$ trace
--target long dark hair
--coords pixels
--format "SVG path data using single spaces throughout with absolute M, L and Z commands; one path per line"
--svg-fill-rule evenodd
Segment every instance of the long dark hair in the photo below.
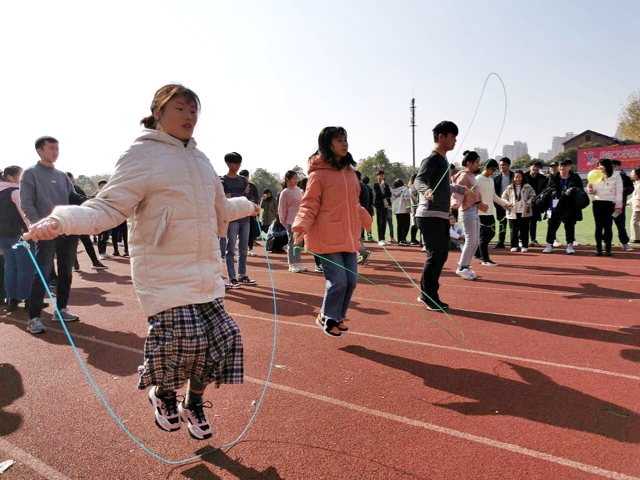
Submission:
M 357 164 L 350 153 L 348 151 L 346 156 L 340 160 L 336 159 L 331 148 L 332 141 L 336 138 L 342 136 L 347 137 L 347 131 L 342 127 L 329 126 L 324 128 L 320 133 L 318 139 L 318 148 L 315 154 L 320 154 L 324 160 L 332 166 L 336 170 L 340 170 L 349 165 L 355 167 Z
M 607 178 L 610 178 L 613 174 L 613 167 L 612 163 L 610 159 L 602 159 L 598 160 L 598 165 L 601 165 L 605 167 L 606 174 Z
M 297 172 L 293 171 L 294 170 L 290 170 L 285 173 L 284 180 L 282 183 L 282 187 L 283 189 L 287 189 L 288 187 L 288 182 L 293 176 L 297 176 Z

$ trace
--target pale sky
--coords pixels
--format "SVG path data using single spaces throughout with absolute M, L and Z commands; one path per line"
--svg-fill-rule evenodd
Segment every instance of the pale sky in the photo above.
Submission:
M 390 160 L 412 164 L 409 102 L 413 94 L 417 103 L 416 163 L 432 150 L 431 128 L 444 118 L 457 123 L 464 137 L 487 75 L 496 71 L 506 83 L 510 108 L 496 154 L 500 154 L 503 144 L 526 141 L 533 156 L 550 148 L 552 136 L 591 129 L 613 136 L 622 102 L 640 85 L 639 1 L 408 1 L 147 1 L 105 2 L 38 1 L 1 3 L 0 10 L 0 41 L 2 45 L 0 88 L 4 95 L 0 126 L 4 146 L 0 167 L 12 164 L 28 166 L 38 161 L 33 141 L 43 134 L 60 139 L 59 169 L 89 175 L 111 171 L 120 154 L 137 138 L 140 118 L 148 114 L 154 92 L 165 83 L 180 82 L 197 92 L 204 106 L 194 136 L 219 173 L 224 173 L 223 154 L 236 150 L 244 156 L 246 169 L 262 168 L 279 173 L 305 162 L 316 147 L 318 133 L 326 125 L 341 125 L 348 130 L 351 154 L 358 160 L 385 148 Z M 484 147 L 490 151 L 496 142 L 504 108 L 502 87 L 492 78 L 473 128 L 463 148 Z

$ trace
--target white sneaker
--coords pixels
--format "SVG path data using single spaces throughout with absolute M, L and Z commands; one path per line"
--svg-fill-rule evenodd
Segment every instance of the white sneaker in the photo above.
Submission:
M 573 244 L 574 246 L 578 246 L 581 244 L 577 241 L 574 241 Z
M 563 244 L 556 239 L 553 243 L 553 247 L 557 247 L 556 248 L 563 246 L 561 245 Z
M 317 273 L 323 273 L 323 267 L 321 265 L 317 265 L 314 270 Z
M 426 246 L 423 246 L 421 250 L 421 252 L 426 252 Z
M 483 266 L 487 266 L 491 267 L 495 266 L 499 266 L 500 265 L 495 262 L 491 261 L 486 262 L 484 261 L 480 264 Z
M 178 411 L 180 419 L 184 422 L 188 424 L 188 430 L 191 437 L 198 440 L 204 440 L 212 437 L 212 431 L 210 423 L 206 419 L 203 408 L 212 408 L 211 402 L 206 402 L 194 405 L 188 408 L 187 408 L 182 401 L 178 406 Z
M 540 247 L 541 245 L 536 241 L 532 241 L 531 243 L 530 241 L 530 246 L 533 247 Z
M 547 244 L 542 253 L 548 254 L 553 252 L 553 248 L 552 244 Z
M 468 268 L 472 275 L 474 280 L 477 279 L 477 275 L 475 271 L 470 267 L 468 267 Z
M 522 241 L 519 241 L 519 246 L 521 249 L 523 245 Z
M 76 315 L 70 312 L 69 312 L 67 308 L 60 309 L 60 313 L 62 317 L 65 322 L 71 322 L 78 321 L 80 317 Z M 60 321 L 59 317 L 55 313 L 52 318 L 53 321 L 58 322 Z
M 514 247 L 510 249 L 510 252 L 517 252 L 518 250 L 518 248 Z
M 383 240 L 382 240 L 378 242 L 378 245 L 381 246 L 387 246 L 391 245 L 390 243 Z
M 568 244 L 566 249 L 566 253 L 569 254 L 575 254 L 575 252 L 572 244 Z
M 46 329 L 42 323 L 43 318 L 37 317 L 29 320 L 27 326 L 27 331 L 34 334 L 42 333 L 46 332 Z
M 304 264 L 299 263 L 296 265 L 300 272 L 305 272 L 309 270 L 303 265 Z
M 301 271 L 298 264 L 291 264 L 289 267 L 289 272 L 294 273 L 300 273 Z
M 475 278 L 472 271 L 468 268 L 466 268 L 462 270 L 458 269 L 457 268 L 455 273 L 462 278 L 466 280 L 474 280 Z
M 523 253 L 527 253 L 528 252 L 528 248 L 521 248 L 521 252 Z
M 248 255 L 252 257 L 257 256 L 257 254 L 253 251 L 255 250 L 251 249 L 248 251 Z
M 630 252 L 635 250 L 628 244 L 624 244 L 623 246 L 622 244 L 622 249 L 625 251 Z
M 161 429 L 169 432 L 179 430 L 181 426 L 180 416 L 178 415 L 178 411 L 176 393 L 173 392 L 163 397 L 157 397 L 155 394 L 156 388 L 154 385 L 149 392 L 149 401 L 154 407 L 156 425 Z

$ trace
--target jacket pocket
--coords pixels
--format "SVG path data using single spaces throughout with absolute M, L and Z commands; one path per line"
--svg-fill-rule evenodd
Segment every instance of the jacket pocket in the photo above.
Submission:
M 342 222 L 338 221 L 339 222 L 328 222 L 323 224 L 319 229 L 319 236 L 323 244 L 327 246 L 339 245 L 345 242 L 345 234 L 349 234 L 346 232 Z
M 153 241 L 154 246 L 159 246 L 162 241 L 167 230 L 173 213 L 172 208 L 166 208 L 161 217 L 156 228 Z

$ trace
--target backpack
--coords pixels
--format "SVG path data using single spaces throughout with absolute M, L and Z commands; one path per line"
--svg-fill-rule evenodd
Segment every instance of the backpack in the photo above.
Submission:
M 588 195 L 583 188 L 570 187 L 567 191 L 567 193 L 573 201 L 575 208 L 582 210 L 586 208 L 590 204 L 590 200 Z
M 532 205 L 534 214 L 541 213 L 547 210 L 548 207 L 554 194 L 555 189 L 554 186 L 549 186 L 544 189 L 532 199 Z

